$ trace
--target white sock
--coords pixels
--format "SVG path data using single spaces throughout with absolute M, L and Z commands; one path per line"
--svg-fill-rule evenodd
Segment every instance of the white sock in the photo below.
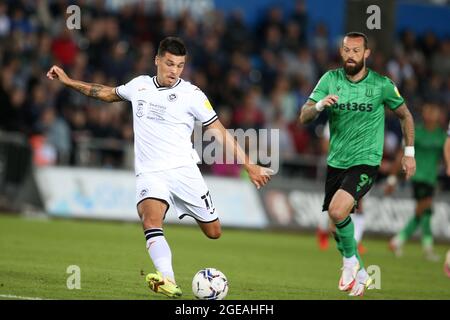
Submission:
M 369 275 L 368 274 L 366 270 L 364 269 L 366 268 L 362 268 L 358 271 L 357 276 L 358 281 L 362 282 L 366 280 Z
M 352 216 L 352 220 L 354 224 L 354 237 L 357 243 L 359 243 L 362 239 L 365 227 L 364 222 L 364 215 L 361 213 L 357 213 L 359 214 L 353 214 Z
M 344 257 L 343 258 L 343 264 L 346 266 L 350 265 L 350 266 L 354 265 L 359 262 L 357 258 L 356 259 L 356 255 L 354 255 L 348 258 Z
M 318 229 L 322 231 L 323 232 L 328 232 L 329 228 L 329 220 L 328 211 L 324 211 L 326 212 L 321 212 L 318 219 Z
M 158 228 L 152 228 L 144 230 L 144 232 L 146 239 L 146 246 L 149 253 L 151 259 L 157 271 L 160 271 L 164 277 L 168 277 L 175 281 L 174 274 L 172 266 L 172 257 L 170 248 L 164 236 L 162 229 Z

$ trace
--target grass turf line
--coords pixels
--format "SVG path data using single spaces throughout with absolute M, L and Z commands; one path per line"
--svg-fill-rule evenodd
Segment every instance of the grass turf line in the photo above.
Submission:
M 167 299 L 147 289 L 141 270 L 146 273 L 155 271 L 145 248 L 145 241 L 141 226 L 135 223 L 62 220 L 40 220 L 0 215 L 0 295 L 7 296 L 36 297 L 47 299 Z M 197 227 L 167 225 L 164 229 L 173 253 L 173 264 L 177 282 L 182 287 L 184 299 L 194 299 L 191 289 L 191 281 L 194 274 L 203 267 L 214 267 L 224 272 L 228 279 L 230 287 L 227 298 L 239 300 L 268 299 L 352 299 L 336 288 L 340 274 L 341 259 L 330 237 L 330 249 L 324 253 L 318 250 L 314 236 L 310 234 L 290 234 L 230 229 L 225 229 L 220 240 L 208 240 Z M 387 241 L 367 239 L 363 241 L 369 252 L 363 258 L 366 265 L 378 265 L 381 270 L 381 290 L 373 290 L 366 292 L 364 299 L 450 299 L 450 281 L 442 272 L 442 262 L 434 263 L 424 260 L 420 245 L 416 243 L 406 244 L 403 258 L 397 259 L 387 250 Z M 70 264 L 81 267 L 81 290 L 69 290 L 65 284 L 70 274 L 65 272 Z M 442 259 L 449 246 L 438 245 L 436 249 Z

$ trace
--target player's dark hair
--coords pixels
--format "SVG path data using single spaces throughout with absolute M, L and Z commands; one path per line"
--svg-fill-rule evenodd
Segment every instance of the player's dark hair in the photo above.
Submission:
M 176 37 L 167 37 L 161 41 L 159 45 L 157 54 L 161 57 L 167 52 L 177 56 L 185 56 L 187 53 L 187 51 L 183 41 L 180 38 Z
M 368 47 L 368 38 L 364 33 L 352 31 L 352 32 L 347 33 L 344 37 L 344 38 L 346 37 L 353 38 L 357 38 L 362 37 L 364 40 L 364 48 L 367 49 Z

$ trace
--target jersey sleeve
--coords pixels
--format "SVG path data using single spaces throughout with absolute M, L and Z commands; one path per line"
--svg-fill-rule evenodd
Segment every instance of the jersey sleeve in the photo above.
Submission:
M 207 126 L 211 124 L 218 119 L 218 117 L 212 106 L 210 102 L 206 96 L 200 89 L 196 88 L 193 93 L 193 99 L 192 112 L 196 120 L 201 121 L 203 126 Z
M 386 78 L 387 80 L 385 85 L 383 89 L 383 95 L 384 99 L 383 100 L 384 104 L 392 110 L 396 109 L 400 106 L 405 103 L 404 99 L 403 98 L 400 94 L 397 88 L 393 82 L 390 79 Z
M 139 81 L 139 77 L 136 77 L 128 82 L 128 83 L 121 85 L 115 88 L 116 93 L 122 100 L 131 101 Z
M 313 91 L 309 97 L 309 100 L 313 100 L 311 101 L 317 102 L 322 99 L 329 94 L 329 83 L 331 78 L 330 76 L 330 72 L 326 72 L 320 79 Z

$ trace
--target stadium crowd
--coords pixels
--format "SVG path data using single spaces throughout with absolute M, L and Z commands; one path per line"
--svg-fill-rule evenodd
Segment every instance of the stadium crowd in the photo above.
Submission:
M 182 77 L 196 84 L 207 94 L 225 126 L 231 128 L 278 128 L 280 132 L 280 151 L 282 159 L 287 162 L 309 155 L 320 155 L 323 128 L 327 120 L 325 114 L 311 125 L 299 126 L 296 122 L 299 110 L 322 74 L 329 69 L 340 67 L 338 45 L 330 41 L 325 22 L 314 26 L 314 32 L 309 37 L 306 31 L 309 25 L 307 9 L 302 1 L 298 1 L 293 12 L 286 13 L 277 7 L 271 7 L 255 27 L 247 25 L 241 13 L 236 11 L 228 15 L 214 9 L 198 21 L 186 11 L 177 16 L 164 15 L 160 3 L 147 7 L 141 2 L 123 5 L 113 10 L 105 5 L 105 1 L 80 2 L 82 18 L 80 30 L 69 30 L 66 26 L 66 9 L 71 1 L 0 1 L 0 130 L 21 132 L 28 136 L 34 149 L 48 146 L 41 163 L 75 164 L 75 145 L 89 137 L 113 139 L 132 143 L 133 137 L 131 108 L 126 102 L 107 105 L 71 91 L 45 78 L 46 71 L 54 64 L 62 66 L 72 78 L 115 86 L 125 83 L 139 74 L 155 74 L 154 60 L 155 49 L 162 38 L 168 35 L 177 35 L 185 41 L 189 51 L 189 62 Z M 370 67 L 380 73 L 389 76 L 397 85 L 416 119 L 420 119 L 420 108 L 426 100 L 439 103 L 443 108 L 442 127 L 446 125 L 450 109 L 450 39 L 439 39 L 431 32 L 421 35 L 405 30 L 398 38 L 392 56 L 386 56 L 376 50 L 370 60 Z M 401 144 L 401 129 L 397 118 L 388 111 L 386 119 L 386 157 L 392 157 Z M 108 152 L 102 160 L 102 165 L 116 167 L 121 165 L 122 152 Z

